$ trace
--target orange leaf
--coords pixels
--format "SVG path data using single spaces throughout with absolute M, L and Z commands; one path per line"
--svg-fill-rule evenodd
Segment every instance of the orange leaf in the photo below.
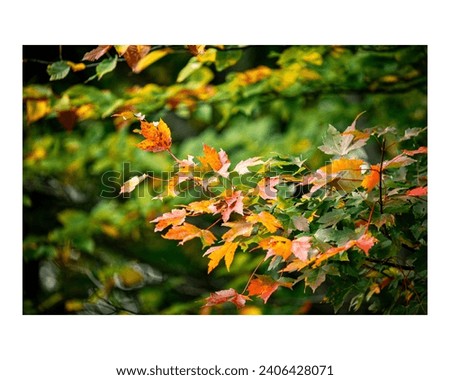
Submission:
M 208 230 L 201 230 L 201 234 L 200 237 L 202 241 L 204 247 L 212 245 L 217 239 L 214 235 L 213 233 L 212 233 Z
M 311 194 L 326 185 L 334 186 L 336 189 L 347 191 L 351 191 L 358 187 L 363 178 L 362 179 L 361 167 L 364 162 L 359 159 L 340 158 L 332 161 L 330 164 L 322 167 L 317 171 L 315 178 L 311 181 L 314 185 L 311 189 Z
M 225 242 L 225 244 L 221 246 L 212 247 L 207 250 L 204 255 L 209 255 L 210 261 L 208 265 L 208 274 L 215 268 L 216 268 L 222 258 L 225 258 L 225 263 L 228 271 L 234 258 L 235 252 L 239 244 L 232 242 Z
M 299 271 L 304 268 L 308 266 L 310 264 L 315 261 L 315 257 L 307 261 L 303 261 L 298 259 L 296 259 L 290 262 L 285 268 L 280 271 L 282 272 L 290 272 Z
M 401 154 L 388 161 L 383 162 L 383 169 L 393 168 L 397 168 L 407 166 L 417 161 L 413 159 L 408 157 L 407 157 L 402 154 Z
M 359 248 L 364 251 L 364 252 L 367 256 L 369 255 L 369 251 L 378 240 L 374 237 L 367 233 L 363 235 L 360 238 L 355 241 L 355 245 Z
M 403 153 L 409 156 L 412 156 L 418 154 L 426 154 L 427 152 L 427 147 L 422 146 L 415 150 L 403 150 Z
M 173 226 L 165 235 L 161 236 L 166 239 L 173 240 L 181 240 L 179 245 L 183 245 L 187 241 L 201 236 L 201 230 L 197 227 L 193 225 L 188 223 L 184 223 L 183 225 L 179 225 Z
M 246 222 L 241 220 L 242 221 L 223 223 L 222 226 L 230 227 L 230 230 L 228 231 L 222 236 L 223 240 L 228 241 L 232 241 L 238 236 L 243 236 L 247 237 L 251 235 L 253 227 L 253 223 Z
M 288 283 L 283 283 L 275 280 L 269 276 L 261 275 L 256 278 L 252 279 L 248 287 L 248 293 L 250 297 L 255 295 L 262 299 L 266 303 L 270 296 L 281 286 L 285 287 L 292 288 L 292 284 Z
M 244 197 L 242 196 L 241 191 L 236 191 L 227 196 L 226 194 L 224 197 L 224 201 L 221 201 L 218 205 L 210 206 L 216 208 L 215 214 L 219 212 L 222 214 L 222 219 L 225 223 L 228 221 L 232 212 L 235 212 L 243 216 L 243 201 Z
M 44 117 L 51 112 L 50 100 L 46 99 L 40 99 L 38 100 L 30 99 L 26 101 L 26 114 L 27 124 L 30 124 Z
M 379 184 L 380 178 L 380 165 L 378 164 L 376 165 L 371 165 L 371 170 L 369 174 L 365 176 L 361 184 L 361 186 L 365 188 L 370 192 L 375 186 Z
M 227 302 L 231 302 L 239 308 L 245 306 L 245 301 L 250 299 L 248 297 L 238 293 L 235 289 L 229 288 L 231 289 L 218 291 L 210 294 L 210 296 L 206 299 L 206 303 L 203 307 L 218 305 Z
M 407 191 L 406 195 L 411 196 L 427 196 L 427 187 L 419 187 L 412 189 L 408 191 Z
M 355 240 L 351 240 L 344 245 L 345 246 L 333 247 L 331 248 L 321 255 L 315 260 L 314 267 L 316 267 L 322 262 L 336 255 L 349 249 L 355 245 Z
M 203 146 L 204 156 L 199 158 L 200 162 L 206 167 L 210 167 L 214 171 L 226 178 L 229 176 L 228 169 L 230 165 L 230 162 L 226 153 L 226 152 L 221 149 L 219 153 L 212 147 L 205 144 Z
M 276 231 L 278 228 L 282 228 L 282 226 L 279 220 L 271 214 L 265 211 L 263 211 L 258 214 L 255 214 L 247 216 L 246 219 L 249 222 L 258 223 L 258 222 L 262 224 L 266 227 L 268 231 L 272 233 Z
M 139 148 L 146 151 L 157 152 L 164 151 L 169 149 L 172 143 L 170 130 L 165 122 L 161 118 L 158 122 L 154 122 L 150 123 L 145 121 L 141 121 L 141 130 L 137 133 L 141 133 L 146 139 L 136 145 Z
M 186 211 L 183 209 L 175 209 L 170 212 L 166 213 L 165 213 L 161 216 L 149 222 L 153 223 L 157 223 L 157 224 L 154 231 L 157 232 L 157 231 L 161 231 L 170 225 L 177 226 L 175 225 L 180 225 L 184 223 L 186 215 Z
M 99 45 L 98 47 L 88 52 L 83 56 L 82 60 L 95 61 L 102 57 L 112 46 L 113 45 Z
M 260 247 L 267 250 L 267 254 L 265 258 L 266 259 L 272 256 L 281 256 L 284 260 L 288 259 L 292 252 L 292 241 L 286 238 L 279 236 L 272 236 L 272 237 L 262 240 L 259 244 Z

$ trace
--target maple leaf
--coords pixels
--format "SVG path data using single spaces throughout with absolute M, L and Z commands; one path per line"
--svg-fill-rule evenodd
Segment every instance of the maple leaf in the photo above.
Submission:
M 207 213 L 213 213 L 217 211 L 215 207 L 212 205 L 216 202 L 212 199 L 208 199 L 210 200 L 195 201 L 190 203 L 186 206 L 186 210 L 192 213 L 192 215 L 197 215 Z
M 324 139 L 324 144 L 318 148 L 326 154 L 344 156 L 353 150 L 358 149 L 364 146 L 370 136 L 357 134 L 353 129 L 348 129 L 342 134 L 335 128 L 333 126 L 329 125 L 326 136 Z
M 98 47 L 84 54 L 82 60 L 95 61 L 102 57 L 113 45 L 99 45 Z
M 158 122 L 154 122 L 150 123 L 145 121 L 141 121 L 141 131 L 136 131 L 143 135 L 146 139 L 139 143 L 137 147 L 145 151 L 157 152 L 164 151 L 169 149 L 172 143 L 170 130 L 165 122 L 161 118 Z
M 379 184 L 380 178 L 380 165 L 378 164 L 376 165 L 371 165 L 371 169 L 369 174 L 365 176 L 361 183 L 361 186 L 365 188 L 370 192 L 373 188 Z
M 224 223 L 223 222 L 222 226 L 230 227 L 230 230 L 228 231 L 222 236 L 223 240 L 228 241 L 232 241 L 238 236 L 243 236 L 247 237 L 251 235 L 253 227 L 253 223 L 250 223 L 245 221 L 239 220 L 241 221 Z
M 339 190 L 343 190 L 349 192 L 353 190 L 359 186 L 363 179 L 361 168 L 364 163 L 363 161 L 359 159 L 341 158 L 334 160 L 329 164 L 318 169 L 314 178 L 309 182 L 313 184 L 310 192 L 313 193 L 322 187 L 326 185 L 332 186 Z
M 281 272 L 290 272 L 299 271 L 306 267 L 315 261 L 316 258 L 314 257 L 307 261 L 303 261 L 299 259 L 295 259 L 289 263 L 286 267 L 281 270 Z
M 378 240 L 374 237 L 367 233 L 358 238 L 355 242 L 355 245 L 362 250 L 363 250 L 367 257 L 369 255 L 369 251 Z
M 291 250 L 292 248 L 292 252 L 299 260 L 303 261 L 307 261 L 309 249 L 311 248 L 311 237 L 309 236 L 303 236 L 301 237 L 293 240 Z
M 222 304 L 226 302 L 231 302 L 239 308 L 245 307 L 246 300 L 250 299 L 249 297 L 238 293 L 235 289 L 231 288 L 227 290 L 216 291 L 218 292 L 210 293 L 209 297 L 205 299 L 207 303 L 202 307 L 212 306 Z
M 183 245 L 187 241 L 201 236 L 201 229 L 189 223 L 185 223 L 181 225 L 176 225 L 171 228 L 166 234 L 161 237 L 171 240 L 181 240 L 179 245 Z
M 355 240 L 351 240 L 348 242 L 343 246 L 334 247 L 330 248 L 325 252 L 319 256 L 318 256 L 316 260 L 315 259 L 314 267 L 316 267 L 322 262 L 342 252 L 346 251 L 355 245 Z
M 265 163 L 259 158 L 261 157 L 254 157 L 246 160 L 241 161 L 235 166 L 234 171 L 241 175 L 248 173 L 251 171 L 247 168 L 250 167 Z
M 225 258 L 225 263 L 228 271 L 234 258 L 234 255 L 238 245 L 237 243 L 226 241 L 223 246 L 218 246 L 212 247 L 207 250 L 203 256 L 208 255 L 210 260 L 208 266 L 208 274 L 215 268 L 216 268 L 222 258 Z
M 222 221 L 227 222 L 228 221 L 232 212 L 235 212 L 243 216 L 243 201 L 244 197 L 242 196 L 241 191 L 234 191 L 230 196 L 225 195 L 224 198 L 218 205 L 213 205 L 216 209 L 215 214 L 220 212 L 222 216 Z
M 427 196 L 427 188 L 426 186 L 424 187 L 419 187 L 412 189 L 408 191 L 407 191 L 406 195 L 411 196 Z
M 279 236 L 273 236 L 262 240 L 259 244 L 259 246 L 267 251 L 267 256 L 266 254 L 265 260 L 272 256 L 281 256 L 284 260 L 288 259 L 292 252 L 292 241 L 286 238 Z
M 230 162 L 226 153 L 226 152 L 221 149 L 218 153 L 214 148 L 204 144 L 203 147 L 204 157 L 198 157 L 200 161 L 205 167 L 209 167 L 223 177 L 228 178 L 229 174 L 228 169 L 230 165 Z
M 129 193 L 133 191 L 136 187 L 139 184 L 149 176 L 146 174 L 141 175 L 143 176 L 135 176 L 133 177 L 129 180 L 125 182 L 121 188 L 119 195 L 126 192 Z
M 170 225 L 176 226 L 184 223 L 186 215 L 186 213 L 185 209 L 175 209 L 170 212 L 165 213 L 161 216 L 149 222 L 152 223 L 157 223 L 154 230 L 155 232 L 160 231 L 161 231 Z
M 267 301 L 270 297 L 280 286 L 287 287 L 292 289 L 292 284 L 288 282 L 282 282 L 274 280 L 272 277 L 265 275 L 259 275 L 250 281 L 248 288 L 248 293 L 250 297 L 255 295 L 262 299 L 263 299 L 264 303 L 267 303 Z
M 258 222 L 264 225 L 269 232 L 271 233 L 275 232 L 278 228 L 282 228 L 282 225 L 278 219 L 267 211 L 263 211 L 258 214 L 253 214 L 246 217 L 247 222 L 259 223 Z
M 266 200 L 271 199 L 276 199 L 277 195 L 277 190 L 274 186 L 278 185 L 280 181 L 280 179 L 277 175 L 277 177 L 268 177 L 264 178 L 258 182 L 257 188 L 258 190 L 258 194 L 261 198 Z

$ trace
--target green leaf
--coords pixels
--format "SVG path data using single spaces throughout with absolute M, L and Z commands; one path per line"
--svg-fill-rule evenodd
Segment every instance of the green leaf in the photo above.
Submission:
M 59 80 L 60 80 L 66 77 L 70 71 L 70 66 L 64 61 L 59 61 L 52 64 L 47 67 L 47 72 L 50 76 L 50 81 Z
M 106 59 L 103 60 L 96 68 L 96 75 L 98 76 L 98 80 L 100 80 L 105 74 L 110 72 L 114 70 L 117 64 L 117 54 L 116 56 Z
M 317 222 L 323 224 L 323 227 L 335 226 L 338 222 L 344 219 L 349 216 L 347 212 L 342 209 L 337 209 L 332 211 L 325 214 L 318 219 Z
M 234 65 L 238 62 L 242 55 L 242 51 L 240 50 L 232 50 L 224 51 L 218 50 L 216 54 L 216 56 L 215 65 L 218 72 L 222 71 L 229 67 Z
M 179 72 L 176 82 L 178 83 L 182 82 L 192 74 L 196 71 L 202 67 L 203 63 L 198 61 L 196 57 L 192 57 L 188 62 L 186 66 Z

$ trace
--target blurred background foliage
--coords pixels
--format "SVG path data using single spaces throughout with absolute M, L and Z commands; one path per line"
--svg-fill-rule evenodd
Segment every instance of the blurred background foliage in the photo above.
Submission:
M 132 132 L 139 124 L 110 116 L 127 111 L 145 114 L 147 120 L 164 119 L 172 130 L 173 151 L 180 158 L 201 154 L 203 142 L 227 152 L 233 165 L 246 158 L 278 152 L 303 157 L 311 168 L 318 168 L 326 158 L 319 149 L 329 123 L 343 131 L 361 111 L 367 112 L 358 122 L 359 127 L 392 126 L 400 130 L 427 126 L 427 46 L 193 46 L 152 46 L 148 51 L 154 56 L 143 69 L 135 70 L 121 54 L 121 47 L 112 48 L 96 62 L 82 61 L 83 56 L 97 46 L 23 46 L 23 314 L 111 314 L 124 313 L 157 314 L 239 313 L 244 314 L 330 314 L 334 310 L 321 302 L 324 294 L 320 287 L 314 294 L 300 286 L 276 291 L 267 305 L 256 300 L 239 311 L 231 304 L 212 309 L 199 308 L 210 292 L 231 287 L 242 291 L 260 257 L 237 255 L 230 273 L 219 267 L 211 276 L 206 274 L 207 262 L 198 241 L 193 240 L 180 247 L 154 233 L 149 221 L 183 201 L 179 199 L 161 201 L 152 199 L 162 184 L 157 180 L 147 181 L 131 194 L 118 195 L 123 182 L 135 175 L 152 172 L 157 178 L 172 170 L 172 161 L 165 152 L 156 154 L 141 151 L 135 147 L 141 138 Z M 369 150 L 365 154 L 375 163 L 375 154 Z

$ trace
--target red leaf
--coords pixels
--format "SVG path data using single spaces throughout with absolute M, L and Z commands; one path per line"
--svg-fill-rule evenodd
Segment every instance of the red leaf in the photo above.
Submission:
M 222 304 L 226 302 L 231 302 L 239 308 L 245 306 L 245 301 L 251 299 L 245 295 L 239 294 L 235 289 L 229 288 L 231 289 L 218 291 L 214 293 L 211 293 L 209 297 L 205 299 L 207 303 L 202 307 L 212 306 Z
M 355 241 L 355 245 L 359 248 L 364 251 L 364 252 L 367 256 L 369 255 L 369 251 L 378 240 L 374 237 L 369 234 L 365 233 L 367 234 L 362 235 L 359 239 Z
M 412 189 L 407 192 L 406 195 L 411 196 L 427 196 L 427 187 L 418 187 L 413 189 Z
M 269 276 L 261 275 L 256 278 L 252 279 L 248 287 L 248 293 L 250 297 L 255 295 L 262 299 L 266 303 L 270 296 L 281 286 L 285 287 L 292 288 L 292 284 L 280 282 L 275 280 Z

